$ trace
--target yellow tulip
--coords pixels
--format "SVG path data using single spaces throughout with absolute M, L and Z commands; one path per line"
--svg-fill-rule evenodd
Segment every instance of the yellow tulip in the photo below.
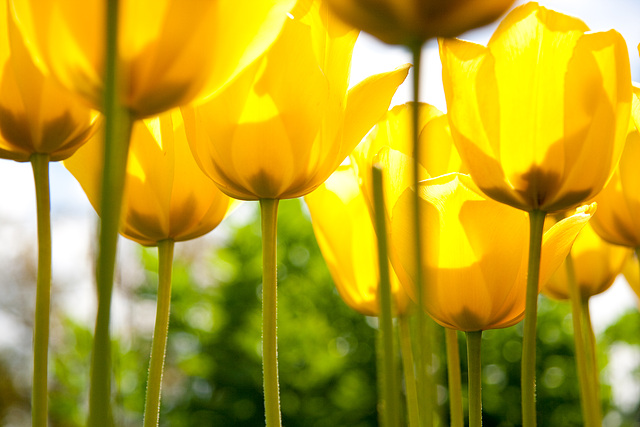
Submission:
M 422 214 L 426 219 L 424 231 L 428 237 L 421 264 L 424 276 L 429 278 L 427 285 L 422 284 L 424 309 L 442 326 L 464 331 L 474 331 L 507 327 L 519 322 L 524 317 L 528 247 L 522 243 L 528 240 L 529 221 L 526 213 L 485 198 L 467 175 L 453 173 L 421 182 L 419 191 Z M 410 220 L 413 210 L 413 189 L 407 188 L 394 206 L 391 220 L 390 245 L 398 256 L 392 258 L 393 266 L 407 292 L 415 300 L 415 262 L 413 254 L 414 239 Z M 577 234 L 590 218 L 594 207 L 587 207 L 557 224 L 545 233 L 543 242 L 540 283 L 544 283 L 566 256 Z
M 164 240 L 180 241 L 192 239 L 208 233 L 220 223 L 229 209 L 230 199 L 218 190 L 208 177 L 201 172 L 191 154 L 184 126 L 179 110 L 173 110 L 157 117 L 138 122 L 134 125 L 126 174 L 123 214 L 121 224 L 121 235 L 144 245 L 155 245 Z M 95 209 L 100 214 L 100 184 L 103 161 L 103 134 L 95 137 L 64 163 L 81 185 Z
M 623 153 L 617 168 L 612 178 L 606 187 L 596 198 L 599 206 L 598 214 L 594 216 L 593 227 L 597 234 L 608 242 L 633 248 L 640 248 L 640 169 L 637 162 L 640 158 L 640 132 L 637 128 L 640 124 L 640 102 L 638 96 L 640 89 L 634 87 L 633 104 L 633 119 L 627 138 Z
M 118 53 L 122 77 L 118 95 L 135 119 L 148 117 L 186 103 L 202 93 L 209 93 L 221 86 L 260 55 L 275 39 L 295 0 L 225 0 L 209 1 L 187 0 L 122 0 L 120 4 L 118 42 Z M 52 0 L 12 1 L 23 31 L 43 65 L 67 88 L 82 95 L 94 108 L 102 109 L 102 93 L 104 89 L 106 0 L 96 1 Z
M 433 37 L 454 37 L 468 30 L 488 24 L 496 19 L 512 5 L 515 0 L 457 0 L 444 2 L 440 0 L 327 0 L 334 12 L 347 22 L 373 35 L 386 43 L 410 45 L 414 43 L 422 43 Z
M 631 100 L 631 85 L 628 52 L 623 38 L 613 30 L 602 33 L 588 33 L 588 27 L 577 19 L 554 12 L 531 2 L 515 9 L 503 20 L 486 47 L 458 40 L 441 41 L 444 86 L 452 132 L 458 151 L 466 163 L 475 182 L 486 195 L 500 202 L 528 211 L 554 212 L 571 208 L 595 196 L 608 181 L 623 149 L 628 124 Z
M 351 56 L 357 32 L 341 23 L 329 13 L 325 4 L 317 0 L 307 2 L 293 12 L 295 18 L 287 20 L 280 37 L 263 57 L 230 84 L 218 95 L 203 105 L 183 108 L 188 131 L 200 136 L 192 140 L 192 150 L 200 166 L 225 193 L 235 198 L 247 200 L 296 198 L 305 195 L 323 183 L 386 111 L 393 95 L 408 73 L 408 66 L 390 72 L 372 76 L 347 91 Z
M 60 88 L 58 84 L 51 78 L 42 74 L 33 62 L 13 20 L 7 13 L 7 5 L 5 1 L 0 1 L 0 50 L 0 135 L 0 157 L 23 162 L 30 160 L 32 154 L 48 154 L 51 161 L 58 161 L 68 157 L 91 136 L 96 127 L 97 113 L 88 108 L 80 99 Z
M 376 162 L 384 169 L 384 186 L 386 205 L 388 209 L 394 205 L 396 200 L 408 186 L 412 185 L 411 166 L 413 159 L 412 133 L 413 103 L 406 103 L 392 108 L 379 122 L 363 142 L 358 145 L 351 155 L 357 169 L 362 188 L 371 209 L 373 205 L 372 196 L 371 168 Z M 431 105 L 418 102 L 418 116 L 419 142 L 423 147 L 419 161 L 419 181 L 453 172 L 466 172 L 453 142 L 451 135 L 447 116 Z M 388 210 L 386 215 L 390 217 Z
M 350 164 L 339 167 L 321 186 L 306 196 L 305 200 L 311 214 L 313 228 L 320 248 L 340 295 L 347 305 L 364 315 L 380 316 L 378 255 L 375 231 L 364 197 L 360 190 L 354 168 Z M 400 285 L 396 275 L 391 269 L 391 285 L 396 315 L 407 313 L 409 302 L 408 296 Z
M 605 242 L 593 230 L 589 223 L 580 233 L 572 246 L 571 253 L 577 284 L 582 298 L 587 298 L 605 291 L 611 286 L 632 253 L 630 249 Z M 567 299 L 571 297 L 568 286 L 566 269 L 564 263 L 541 289 L 544 294 L 557 299 Z M 597 212 L 593 217 L 597 217 Z M 598 204 L 598 213 L 600 208 Z

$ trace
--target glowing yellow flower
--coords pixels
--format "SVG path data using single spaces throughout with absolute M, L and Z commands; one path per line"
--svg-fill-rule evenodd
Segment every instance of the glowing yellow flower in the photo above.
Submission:
M 179 110 L 173 110 L 155 118 L 138 122 L 134 125 L 127 168 L 121 234 L 144 245 L 154 245 L 163 240 L 181 241 L 196 238 L 209 232 L 221 222 L 229 208 L 230 201 L 197 166 L 190 152 L 187 137 Z M 103 161 L 103 135 L 98 135 L 64 163 L 80 183 L 96 211 L 100 213 L 100 195 Z
M 631 249 L 611 244 L 604 241 L 593 231 L 592 227 L 588 224 L 577 237 L 571 249 L 571 253 L 577 284 L 582 298 L 587 298 L 605 291 L 611 286 L 632 253 Z M 563 264 L 542 288 L 543 293 L 556 299 L 566 299 L 570 297 L 565 266 Z M 593 217 L 597 217 L 600 208 L 598 204 L 598 211 Z
M 0 1 L 0 50 L 0 157 L 20 161 L 29 161 L 31 155 L 37 153 L 49 155 L 51 161 L 61 160 L 69 156 L 90 137 L 96 126 L 97 113 L 89 108 L 73 95 L 61 89 L 53 79 L 42 74 L 33 62 L 25 45 L 12 19 L 8 19 L 6 1 Z
M 413 158 L 412 132 L 413 102 L 394 107 L 383 117 L 365 140 L 356 147 L 351 156 L 357 167 L 358 175 L 366 198 L 371 209 L 373 205 L 371 200 L 373 188 L 371 180 L 371 167 L 378 162 L 384 171 L 384 186 L 386 205 L 388 209 L 386 216 L 390 217 L 390 209 L 405 189 L 413 184 L 411 173 Z M 419 181 L 453 172 L 466 172 L 453 142 L 451 135 L 447 116 L 431 105 L 418 102 L 419 113 L 419 142 L 425 147 L 421 152 Z
M 347 91 L 351 56 L 357 32 L 341 23 L 326 10 L 326 5 L 318 0 L 307 2 L 292 13 L 296 17 L 287 21 L 279 38 L 260 61 L 249 68 L 217 96 L 201 106 L 183 108 L 188 131 L 204 135 L 192 144 L 192 151 L 202 169 L 230 196 L 244 200 L 296 198 L 305 195 L 323 183 L 386 111 L 393 95 L 408 73 L 408 65 L 394 71 L 373 76 Z
M 378 316 L 380 312 L 379 287 L 379 276 L 377 242 L 373 223 L 363 196 L 360 190 L 355 172 L 351 165 L 344 165 L 332 174 L 326 182 L 305 197 L 306 202 L 311 214 L 313 228 L 321 251 L 326 261 L 339 293 L 347 305 L 366 316 Z M 402 314 L 407 311 L 409 302 L 408 296 L 399 283 L 396 274 L 390 268 L 392 292 L 396 314 Z
M 388 0 L 327 0 L 334 12 L 347 22 L 373 35 L 387 43 L 409 45 L 416 42 L 421 43 L 432 37 L 454 37 L 468 30 L 485 25 L 495 20 L 513 4 L 514 0 L 456 0 L 444 2 L 440 0 L 410 0 L 406 1 Z
M 527 244 L 529 225 L 527 213 L 484 198 L 468 176 L 456 173 L 422 181 L 419 189 L 423 215 L 426 219 L 424 230 L 426 246 L 421 267 L 428 282 L 422 284 L 424 308 L 441 325 L 463 331 L 474 331 L 507 327 L 519 322 L 524 317 L 528 252 Z M 399 198 L 393 210 L 391 221 L 391 245 L 398 256 L 391 259 L 395 270 L 408 293 L 415 299 L 415 258 L 413 254 L 414 239 L 410 220 L 413 210 L 413 190 L 409 187 Z M 590 218 L 592 208 L 587 208 L 550 228 L 544 235 L 540 276 L 540 283 L 544 283 L 566 256 L 577 234 Z
M 532 2 L 515 9 L 503 20 L 486 47 L 458 40 L 441 41 L 444 86 L 452 132 L 457 147 L 475 182 L 486 195 L 496 200 L 527 211 L 540 210 L 546 212 L 560 211 L 582 203 L 596 195 L 609 179 L 622 151 L 628 124 L 631 100 L 631 85 L 628 52 L 623 38 L 616 32 L 588 33 L 588 27 L 577 19 L 548 10 Z
M 222 85 L 261 54 L 275 39 L 295 0 L 226 0 L 208 1 L 186 0 L 120 0 L 118 47 L 122 78 L 119 97 L 135 118 L 147 117 L 186 103 L 203 92 L 208 93 Z M 31 42 L 39 58 L 64 86 L 81 95 L 95 108 L 102 108 L 102 99 L 105 50 L 105 21 L 106 1 L 46 0 L 13 1 L 13 7 L 20 21 L 22 30 Z
M 637 128 L 640 124 L 640 102 L 638 96 L 640 89 L 634 87 L 633 104 L 633 121 L 629 131 L 623 153 L 617 168 L 609 183 L 595 199 L 598 203 L 599 209 L 593 220 L 593 227 L 597 234 L 608 242 L 633 248 L 640 248 L 640 169 L 637 164 L 640 159 L 640 133 Z

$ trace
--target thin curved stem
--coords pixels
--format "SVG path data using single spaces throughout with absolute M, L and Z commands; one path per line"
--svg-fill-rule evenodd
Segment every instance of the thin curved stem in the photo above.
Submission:
M 591 389 L 592 399 L 590 407 L 594 426 L 600 426 L 602 423 L 602 412 L 600 400 L 599 372 L 598 367 L 596 351 L 596 341 L 591 321 L 589 306 L 589 297 L 581 297 L 581 310 L 583 331 L 583 335 L 585 343 L 585 348 L 587 367 L 589 373 Z
M 162 380 L 166 353 L 170 311 L 174 240 L 164 240 L 158 243 L 159 264 L 158 275 L 159 281 L 158 286 L 156 315 L 150 360 L 146 393 L 145 402 L 144 427 L 156 427 L 159 423 L 160 404 Z
M 30 158 L 33 170 L 36 194 L 38 242 L 38 263 L 36 293 L 36 301 L 33 344 L 34 358 L 32 386 L 32 427 L 46 427 L 48 422 L 48 357 L 50 310 L 52 258 L 52 247 L 50 208 L 49 163 L 50 158 L 48 154 L 33 154 Z
M 464 417 L 462 399 L 461 372 L 460 365 L 459 345 L 458 344 L 457 331 L 449 328 L 445 328 L 445 336 L 447 360 L 448 381 L 450 409 L 450 427 L 464 427 Z
M 469 427 L 480 427 L 482 424 L 482 408 L 481 385 L 481 341 L 482 331 L 466 332 L 467 341 L 468 371 L 469 419 Z
M 572 255 L 570 251 L 565 261 L 567 281 L 572 309 L 572 319 L 574 335 L 575 350 L 575 354 L 579 380 L 582 411 L 584 425 L 587 427 L 596 427 L 602 424 L 594 418 L 592 413 L 594 402 L 593 386 L 586 356 L 588 350 L 585 346 L 584 333 L 584 326 L 582 320 L 582 316 L 581 297 L 575 275 L 575 270 Z
M 536 416 L 535 394 L 536 360 L 536 341 L 537 307 L 540 263 L 544 221 L 546 213 L 539 210 L 529 212 L 530 227 L 528 268 L 524 327 L 523 350 L 521 373 L 523 427 L 535 427 L 537 423 Z
M 421 268 L 422 260 L 422 231 L 421 210 L 418 192 L 414 191 L 414 203 L 413 226 L 415 233 L 414 249 L 416 260 L 416 268 L 415 277 L 417 301 L 419 309 L 417 315 L 417 332 L 419 345 L 417 347 L 418 396 L 420 407 L 424 408 L 422 420 L 425 427 L 433 427 L 434 409 L 432 392 L 432 382 L 428 367 L 431 359 L 430 331 L 427 324 L 428 318 L 423 307 L 423 288 L 425 279 Z M 422 53 L 422 42 L 417 42 L 410 46 L 413 60 L 413 93 L 412 120 L 413 155 L 414 159 L 412 167 L 413 183 L 415 189 L 417 190 L 419 178 L 419 160 L 421 156 L 421 148 L 419 142 L 419 110 L 418 106 L 420 89 L 420 80 Z
M 97 300 L 98 304 L 91 364 L 91 379 L 89 397 L 89 416 L 88 425 L 95 427 L 111 427 L 113 423 L 111 388 L 112 367 L 111 362 L 110 317 L 116 255 L 121 208 L 132 123 L 130 115 L 123 107 L 118 97 L 117 48 L 118 18 L 119 0 L 106 1 L 107 32 L 105 84 L 104 97 L 105 129 L 105 141 L 104 164 L 100 209 L 101 216 L 98 255 L 96 269 Z
M 382 417 L 386 427 L 400 426 L 399 389 L 395 359 L 393 328 L 393 320 L 389 264 L 387 252 L 387 236 L 384 212 L 384 199 L 382 179 L 382 170 L 374 165 L 372 169 L 373 183 L 373 191 L 375 219 L 375 225 L 378 247 L 379 287 L 380 313 L 380 331 L 382 338 L 382 373 L 383 377 L 381 394 L 382 400 Z
M 260 199 L 262 230 L 263 267 L 262 300 L 263 323 L 262 344 L 265 410 L 266 426 L 271 427 L 281 426 L 281 417 L 278 372 L 277 346 L 277 214 L 279 199 Z
M 408 316 L 404 315 L 398 318 L 398 325 L 400 333 L 400 338 L 403 368 L 405 383 L 407 405 L 408 419 L 409 427 L 419 427 L 420 423 L 420 414 L 417 393 L 416 380 L 413 355 L 413 350 L 409 320 Z

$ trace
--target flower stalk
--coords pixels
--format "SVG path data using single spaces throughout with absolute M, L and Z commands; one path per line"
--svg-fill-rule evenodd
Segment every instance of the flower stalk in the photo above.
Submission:
M 450 419 L 450 427 L 464 427 L 464 418 L 462 400 L 461 375 L 460 364 L 459 348 L 456 329 L 445 328 L 445 337 L 447 360 L 448 383 L 449 393 Z
M 423 273 L 421 267 L 422 257 L 422 231 L 421 210 L 418 191 L 415 191 L 413 221 L 415 232 L 415 251 L 416 267 L 415 278 L 418 310 L 417 315 L 417 327 L 418 343 L 417 360 L 418 396 L 420 407 L 424 409 L 423 426 L 428 427 L 433 426 L 433 416 L 429 415 L 434 413 L 433 402 L 431 394 L 431 377 L 428 370 L 431 349 L 427 315 L 423 308 Z M 413 152 L 412 176 L 414 188 L 418 189 L 419 173 L 420 146 L 419 139 L 419 116 L 418 101 L 419 103 L 422 42 L 417 42 L 410 46 L 413 62 L 413 98 L 414 104 L 412 108 L 413 117 L 412 122 Z
M 260 199 L 262 231 L 263 268 L 262 299 L 262 311 L 263 315 L 262 336 L 263 378 L 266 423 L 266 427 L 281 427 L 281 417 L 278 372 L 277 347 L 277 221 L 278 199 Z
M 574 334 L 575 352 L 576 361 L 579 378 L 580 393 L 584 425 L 588 427 L 594 427 L 602 425 L 597 416 L 597 407 L 598 403 L 595 398 L 591 370 L 587 361 L 589 349 L 585 339 L 585 326 L 583 322 L 582 304 L 582 300 L 576 279 L 574 264 L 572 256 L 570 252 L 566 259 L 565 263 L 567 275 L 567 281 L 572 309 L 572 318 Z
M 97 427 L 111 427 L 113 423 L 111 407 L 111 370 L 110 316 L 118 235 L 130 136 L 132 127 L 131 117 L 123 107 L 117 95 L 118 80 L 117 65 L 117 41 L 119 0 L 111 0 L 106 3 L 107 11 L 107 40 L 104 102 L 105 122 L 105 158 L 102 186 L 100 233 L 96 275 L 98 304 L 91 364 L 91 379 L 89 401 L 89 425 Z
M 417 393 L 417 389 L 414 363 L 413 350 L 409 317 L 404 315 L 398 317 L 398 323 L 403 367 L 406 395 L 408 419 L 408 423 L 409 427 L 420 427 L 420 414 Z
M 158 243 L 159 266 L 158 273 L 159 281 L 158 285 L 156 315 L 149 368 L 145 402 L 144 427 L 158 427 L 159 419 L 162 381 L 166 352 L 170 312 L 174 241 L 167 239 Z
M 373 192 L 378 255 L 379 275 L 380 324 L 381 339 L 383 348 L 382 355 L 382 370 L 381 393 L 384 425 L 388 427 L 400 427 L 399 392 L 395 359 L 393 328 L 393 320 L 390 275 L 387 248 L 387 235 L 384 212 L 384 199 L 381 168 L 375 165 L 372 169 L 373 183 Z
M 530 230 L 529 235 L 529 250 L 524 327 L 523 350 L 521 373 L 523 427 L 536 427 L 536 418 L 535 395 L 536 342 L 537 308 L 538 292 L 543 230 L 546 213 L 540 210 L 534 210 L 529 213 Z
M 482 423 L 482 409 L 481 386 L 481 341 L 482 331 L 466 332 L 467 341 L 468 371 L 469 419 L 469 427 L 481 427 Z
M 33 154 L 31 158 L 36 194 L 38 241 L 38 263 L 36 293 L 36 303 L 34 329 L 34 343 L 33 347 L 34 357 L 32 388 L 32 426 L 37 427 L 46 427 L 48 419 L 48 356 L 51 286 L 52 254 L 49 176 L 49 164 L 50 156 L 46 154 Z

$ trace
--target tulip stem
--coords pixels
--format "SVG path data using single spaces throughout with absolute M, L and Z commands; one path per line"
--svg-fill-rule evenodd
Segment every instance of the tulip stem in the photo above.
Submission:
M 50 206 L 49 171 L 49 162 L 50 158 L 48 154 L 32 154 L 31 161 L 34 177 L 36 195 L 38 242 L 38 262 L 33 347 L 34 354 L 32 386 L 32 427 L 46 427 L 48 422 L 48 353 L 50 312 L 52 253 Z
M 172 274 L 174 241 L 169 239 L 158 242 L 158 252 L 159 258 L 158 277 L 159 281 L 158 286 L 156 315 L 148 375 L 145 403 L 144 427 L 157 427 L 159 423 L 160 404 L 162 380 L 166 351 L 170 312 Z
M 130 115 L 123 107 L 118 97 L 117 54 L 118 16 L 119 0 L 106 1 L 106 63 L 104 98 L 105 130 L 105 142 L 104 165 L 99 213 L 101 217 L 99 237 L 99 247 L 96 267 L 97 309 L 91 364 L 91 379 L 89 397 L 89 416 L 88 425 L 95 427 L 109 427 L 113 425 L 113 416 L 111 406 L 111 369 L 110 315 L 117 245 L 128 152 L 132 123 Z
M 596 351 L 596 342 L 593 330 L 589 308 L 589 297 L 581 297 L 581 309 L 583 332 L 582 333 L 586 343 L 585 351 L 588 371 L 590 375 L 590 380 L 592 397 L 591 412 L 590 416 L 594 421 L 594 426 L 601 426 L 602 414 L 600 400 L 599 383 L 599 374 Z
M 586 356 L 588 352 L 585 341 L 585 331 L 582 317 L 582 300 L 576 279 L 572 254 L 569 252 L 565 261 L 567 280 L 572 308 L 572 318 L 574 334 L 575 354 L 579 378 L 581 403 L 582 407 L 583 422 L 586 427 L 596 427 L 602 424 L 594 415 L 594 406 L 599 405 L 595 399 L 594 390 L 594 386 Z
M 480 427 L 482 424 L 482 409 L 481 386 L 481 341 L 482 331 L 466 332 L 467 344 L 468 368 L 468 385 L 469 407 L 469 427 Z
M 421 154 L 419 139 L 419 103 L 422 42 L 415 42 L 409 46 L 411 50 L 413 62 L 413 101 L 412 112 L 413 166 L 412 172 L 413 176 L 414 194 L 414 206 L 413 225 L 415 232 L 414 246 L 416 261 L 415 279 L 418 310 L 417 315 L 417 333 L 418 337 L 417 356 L 418 398 L 424 415 L 422 420 L 425 427 L 432 427 L 434 410 L 431 389 L 432 381 L 428 369 L 429 362 L 431 355 L 430 335 L 427 326 L 428 318 L 424 310 L 423 297 L 423 273 L 421 268 L 422 262 L 422 229 L 421 212 L 418 189 L 419 175 L 419 161 Z
M 530 226 L 529 241 L 529 251 L 526 298 L 524 326 L 523 349 L 521 372 L 521 388 L 523 427 L 535 427 L 537 423 L 536 418 L 535 389 L 536 365 L 536 340 L 537 306 L 539 286 L 539 275 L 544 222 L 546 213 L 539 210 L 534 210 L 529 213 Z
M 461 373 L 457 330 L 445 328 L 445 336 L 447 359 L 448 382 L 449 394 L 450 418 L 450 427 L 464 427 L 464 418 L 462 400 Z
M 403 369 L 405 383 L 408 418 L 408 423 L 409 427 L 420 427 L 420 415 L 417 393 L 415 372 L 412 345 L 410 325 L 408 316 L 403 315 L 398 318 L 398 322 L 402 357 Z
M 384 199 L 382 177 L 382 169 L 374 164 L 372 169 L 375 224 L 377 240 L 379 275 L 380 327 L 381 339 L 383 348 L 382 355 L 382 377 L 380 394 L 382 399 L 381 405 L 383 425 L 387 427 L 400 427 L 399 390 L 394 348 L 392 304 L 389 265 L 387 250 L 387 235 L 384 212 Z
M 281 427 L 281 417 L 278 372 L 277 346 L 277 221 L 278 199 L 260 199 L 262 234 L 263 266 L 262 301 L 263 322 L 262 329 L 262 347 L 264 388 L 266 427 Z

